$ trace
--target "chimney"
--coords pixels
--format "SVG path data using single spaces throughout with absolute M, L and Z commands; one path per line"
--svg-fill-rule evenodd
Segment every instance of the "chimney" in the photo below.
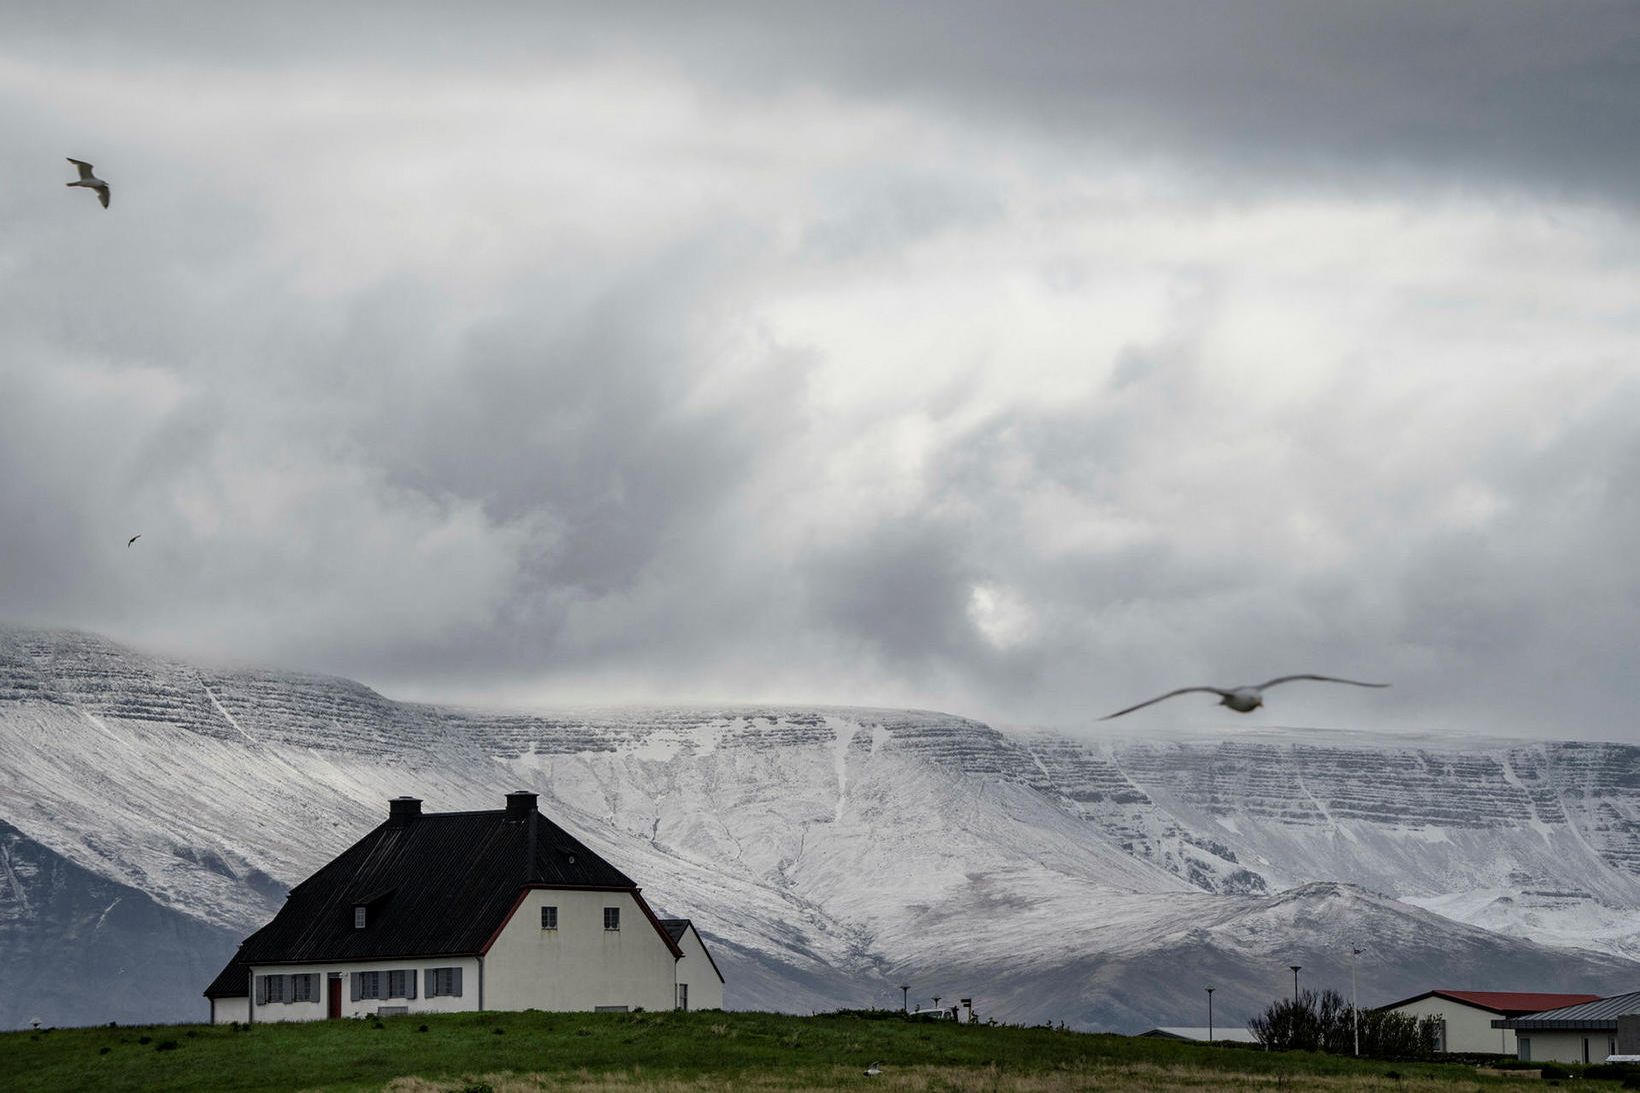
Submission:
M 388 822 L 390 826 L 408 826 L 421 812 L 422 799 L 406 796 L 400 796 L 390 800 L 390 810 Z
M 516 791 L 506 794 L 506 812 L 508 820 L 523 820 L 537 810 L 537 793 L 522 791 Z

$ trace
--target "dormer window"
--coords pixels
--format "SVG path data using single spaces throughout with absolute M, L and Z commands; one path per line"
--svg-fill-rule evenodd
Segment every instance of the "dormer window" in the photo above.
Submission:
M 363 929 L 366 925 L 366 905 L 356 905 L 354 908 L 354 929 Z

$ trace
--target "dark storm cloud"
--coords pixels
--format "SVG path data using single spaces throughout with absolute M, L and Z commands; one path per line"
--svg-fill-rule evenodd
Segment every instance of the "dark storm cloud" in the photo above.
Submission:
M 163 63 L 391 67 L 519 71 L 600 57 L 686 71 L 692 79 L 756 94 L 816 86 L 874 100 L 912 99 L 1018 127 L 1043 127 L 1064 139 L 1109 141 L 1139 153 L 1181 156 L 1253 173 L 1296 172 L 1335 184 L 1387 174 L 1409 181 L 1460 181 L 1489 188 L 1506 181 L 1634 200 L 1640 98 L 1640 11 L 1614 0 L 1545 5 L 1527 2 L 1317 4 L 1294 0 L 1245 0 L 1235 4 L 1029 2 L 1001 5 L 978 0 L 917 4 L 846 1 L 838 3 L 601 4 L 479 4 L 457 16 L 443 5 L 295 4 L 257 11 L 187 3 L 37 8 L 12 21 L 19 40 L 35 51 L 108 59 L 135 54 Z
M 1639 641 L 1634 361 L 1635 15 L 1621 5 L 955 4 L 505 6 L 137 6 L 32 8 L 13 21 L 0 60 L 0 383 L 0 618 L 89 627 L 186 655 L 245 658 L 356 675 L 395 694 L 492 702 L 742 699 L 918 704 L 1002 719 L 1078 723 L 1171 686 L 1314 670 L 1395 680 L 1393 692 L 1282 695 L 1280 719 L 1592 735 L 1627 735 L 1638 690 L 1625 656 Z M 115 186 L 110 211 L 61 186 L 66 153 L 92 159 Z

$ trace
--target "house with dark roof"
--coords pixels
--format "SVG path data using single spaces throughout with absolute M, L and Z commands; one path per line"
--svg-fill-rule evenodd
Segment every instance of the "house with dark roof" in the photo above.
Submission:
M 1436 989 L 1376 1008 L 1381 1011 L 1402 1013 L 1416 1018 L 1433 1017 L 1442 1022 L 1437 1051 L 1445 1052 L 1514 1054 L 1516 1050 L 1515 1034 L 1511 1029 L 1498 1025 L 1498 1019 L 1520 1017 L 1545 1009 L 1596 1000 L 1598 995 L 1558 993 L 1479 991 Z
M 514 792 L 501 810 L 423 814 L 418 798 L 392 799 L 387 820 L 291 891 L 278 915 L 244 941 L 231 961 L 205 990 L 214 1023 L 304 1020 L 399 1013 L 477 1010 L 598 1010 L 722 1008 L 724 979 L 690 919 L 658 919 L 632 879 L 539 812 L 535 793 Z
M 1493 1026 L 1511 1031 L 1515 1037 L 1518 1059 L 1532 1061 L 1600 1062 L 1619 1051 L 1619 1019 L 1640 1013 L 1640 991 L 1625 994 L 1587 1000 L 1521 1016 L 1493 1020 Z M 1632 1029 L 1633 1021 L 1623 1023 Z M 1626 1045 L 1625 1050 L 1633 1050 L 1633 1045 Z

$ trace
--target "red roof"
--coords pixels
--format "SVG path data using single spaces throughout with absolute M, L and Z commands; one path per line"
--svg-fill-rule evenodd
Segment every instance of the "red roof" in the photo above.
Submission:
M 1446 998 L 1507 1015 L 1522 1015 L 1599 1000 L 1601 996 L 1592 994 L 1434 990 L 1426 994 Z

